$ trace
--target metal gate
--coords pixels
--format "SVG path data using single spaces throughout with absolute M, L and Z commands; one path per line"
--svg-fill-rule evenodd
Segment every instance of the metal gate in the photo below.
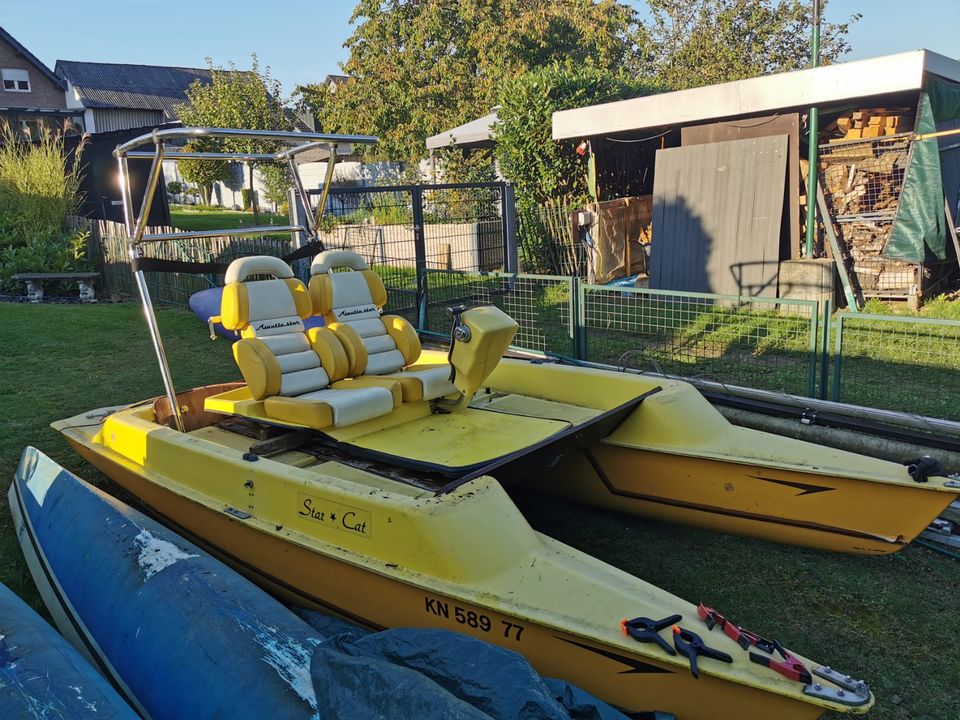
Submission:
M 360 254 L 383 279 L 388 291 L 387 309 L 419 325 L 426 306 L 425 272 L 429 269 L 467 272 L 516 271 L 515 221 L 512 188 L 504 182 L 487 183 L 341 187 L 330 189 L 318 236 L 327 249 L 348 249 Z M 320 189 L 308 192 L 312 199 L 320 197 Z

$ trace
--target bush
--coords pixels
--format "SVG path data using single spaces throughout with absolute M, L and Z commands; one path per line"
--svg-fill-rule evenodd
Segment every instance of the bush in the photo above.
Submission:
M 14 292 L 17 284 L 9 278 L 20 272 L 54 272 L 86 269 L 85 254 L 86 231 L 70 228 L 69 217 L 76 213 L 79 205 L 78 159 L 70 165 L 64 155 L 61 137 L 44 132 L 36 143 L 23 143 L 8 125 L 0 127 L 0 286 Z
M 493 128 L 496 158 L 502 175 L 514 185 L 519 219 L 518 237 L 523 267 L 529 271 L 563 274 L 577 267 L 578 248 L 573 245 L 566 228 L 567 222 L 557 216 L 558 208 L 571 208 L 587 201 L 586 164 L 576 152 L 577 141 L 553 141 L 552 136 L 552 115 L 556 111 L 647 94 L 656 89 L 622 72 L 613 72 L 595 67 L 556 63 L 527 72 L 505 83 L 501 91 L 498 119 Z
M 184 191 L 184 186 L 182 182 L 176 181 L 171 181 L 167 183 L 167 190 L 168 194 L 173 195 L 178 195 Z
M 515 186 L 518 204 L 530 206 L 565 197 L 587 197 L 584 162 L 575 152 L 576 142 L 565 141 L 557 142 L 552 139 L 552 114 L 557 111 L 648 94 L 656 89 L 631 76 L 594 67 L 555 63 L 526 73 L 505 83 L 501 91 L 498 119 L 493 128 L 497 159 L 502 175 Z
M 244 211 L 252 211 L 252 200 L 256 202 L 256 191 L 251 192 L 250 188 L 243 188 L 241 191 L 241 196 L 242 200 L 241 203 Z

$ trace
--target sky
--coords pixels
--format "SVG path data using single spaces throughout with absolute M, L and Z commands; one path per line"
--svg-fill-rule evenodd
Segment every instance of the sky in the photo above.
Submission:
M 208 56 L 220 67 L 232 62 L 247 68 L 253 51 L 290 94 L 298 84 L 320 82 L 327 74 L 337 74 L 348 55 L 342 45 L 352 32 L 349 20 L 355 3 L 350 0 L 275 0 L 253 4 L 237 0 L 206 0 L 162 6 L 154 0 L 0 0 L 0 25 L 52 69 L 58 59 L 86 61 L 205 67 Z M 831 0 L 825 19 L 840 21 L 859 11 L 863 16 L 848 36 L 853 50 L 843 59 L 854 60 L 924 47 L 960 59 L 960 0 Z M 629 0 L 643 12 L 644 0 Z

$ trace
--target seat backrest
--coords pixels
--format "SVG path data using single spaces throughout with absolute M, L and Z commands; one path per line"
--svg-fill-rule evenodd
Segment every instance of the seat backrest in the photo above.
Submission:
M 330 383 L 330 379 L 304 330 L 303 320 L 311 316 L 313 309 L 307 289 L 283 260 L 269 256 L 255 256 L 236 259 L 227 269 L 221 304 L 221 322 L 225 328 L 240 331 L 242 339 L 234 345 L 234 355 L 252 394 L 258 399 L 274 395 L 294 396 L 324 388 Z M 250 279 L 262 276 L 269 279 Z
M 366 350 L 366 363 L 361 371 L 365 374 L 376 375 L 398 371 L 415 360 L 404 357 L 381 318 L 381 311 L 387 300 L 386 288 L 378 274 L 369 269 L 364 259 L 356 253 L 342 250 L 330 250 L 317 255 L 311 265 L 310 295 L 315 312 L 322 315 L 327 325 L 335 328 L 337 323 L 347 325 L 358 334 Z

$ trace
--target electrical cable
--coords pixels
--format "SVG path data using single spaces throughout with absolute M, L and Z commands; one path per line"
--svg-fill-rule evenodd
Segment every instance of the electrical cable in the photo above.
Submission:
M 604 140 L 612 142 L 629 144 L 634 143 L 639 143 L 644 142 L 662 137 L 671 132 L 672 128 L 661 133 L 644 138 L 636 139 L 620 139 L 609 137 L 605 137 Z
M 747 129 L 756 127 L 760 127 L 775 121 L 782 115 L 778 113 L 769 118 L 756 123 L 746 124 L 741 124 L 730 122 L 722 122 L 717 124 L 724 126 L 736 128 Z

